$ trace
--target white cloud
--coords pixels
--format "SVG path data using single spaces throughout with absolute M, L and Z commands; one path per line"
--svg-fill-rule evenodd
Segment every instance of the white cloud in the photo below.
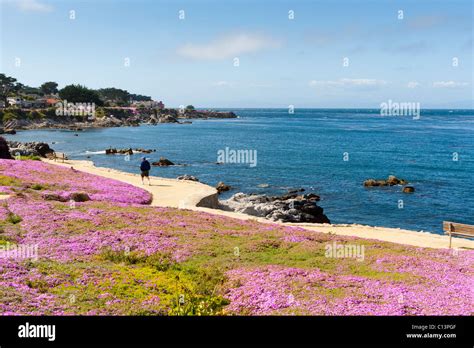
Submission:
M 468 86 L 469 84 L 468 82 L 464 82 L 446 81 L 435 81 L 437 82 L 433 82 L 433 87 L 438 88 L 452 88 Z
M 51 5 L 43 3 L 38 0 L 6 0 L 5 3 L 10 3 L 14 5 L 19 9 L 22 11 L 35 12 L 49 12 L 53 10 L 53 8 Z
M 217 81 L 211 84 L 214 86 L 221 87 L 226 87 L 233 88 L 231 87 L 248 88 L 270 88 L 274 87 L 274 85 L 270 83 L 262 82 L 250 82 L 246 83 L 238 82 L 233 82 L 222 80 L 221 81 Z
M 233 84 L 231 82 L 225 81 L 218 81 L 212 84 L 215 86 L 224 87 L 231 87 Z
M 271 88 L 275 86 L 271 83 L 259 82 L 248 83 L 248 87 L 263 88 Z
M 204 44 L 186 44 L 178 48 L 177 53 L 182 56 L 194 59 L 209 60 L 216 60 L 236 57 L 241 54 L 255 52 L 263 50 L 263 49 L 279 47 L 280 43 L 272 38 L 258 34 L 237 34 L 235 35 L 229 35 Z
M 413 89 L 419 86 L 421 84 L 416 81 L 410 81 L 409 83 L 408 81 L 407 88 Z
M 355 79 L 341 78 L 343 79 L 325 81 L 311 80 L 308 85 L 311 87 L 342 86 L 340 87 L 358 86 L 382 86 L 387 84 L 387 82 L 383 80 L 369 79 Z

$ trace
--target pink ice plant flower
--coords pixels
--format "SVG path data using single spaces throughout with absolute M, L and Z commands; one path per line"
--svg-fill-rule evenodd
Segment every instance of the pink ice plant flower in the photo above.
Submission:
M 1 192 L 12 193 L 11 197 L 0 202 L 1 242 L 11 239 L 14 244 L 37 245 L 39 261 L 70 265 L 85 264 L 97 259 L 104 250 L 118 252 L 135 252 L 145 256 L 162 253 L 170 256 L 175 263 L 183 262 L 208 250 L 199 250 L 197 241 L 221 237 L 223 241 L 238 237 L 248 241 L 261 235 L 272 236 L 286 248 L 301 248 L 308 253 L 322 250 L 320 244 L 334 240 L 355 243 L 362 240 L 355 237 L 332 236 L 299 228 L 245 221 L 198 212 L 179 212 L 171 209 L 146 206 L 151 200 L 150 194 L 142 189 L 120 182 L 37 161 L 0 160 L 0 174 L 17 180 L 10 186 L 0 187 Z M 231 302 L 225 309 L 228 314 L 271 315 L 278 314 L 327 315 L 473 315 L 474 251 L 464 250 L 455 255 L 447 250 L 436 250 L 406 246 L 396 246 L 401 252 L 389 252 L 393 249 L 378 242 L 364 240 L 372 249 L 387 248 L 387 253 L 368 253 L 363 266 L 383 277 L 353 275 L 340 263 L 335 270 L 325 271 L 314 266 L 306 268 L 269 264 L 242 265 L 234 260 L 226 274 L 221 294 Z M 0 315 L 64 315 L 73 314 L 62 298 L 51 292 L 40 291 L 42 286 L 50 289 L 74 282 L 66 276 L 62 281 L 28 266 L 28 261 L 0 256 L 0 291 L 7 291 L 8 297 L 0 299 Z M 101 267 L 89 267 L 75 282 L 79 285 L 94 287 L 102 280 L 113 281 L 113 272 L 105 274 Z M 123 305 L 123 301 L 110 293 L 108 288 L 99 298 L 106 307 L 85 311 L 87 315 L 111 314 Z M 68 203 L 45 200 L 41 194 L 50 193 L 66 197 L 75 192 L 86 192 L 92 201 L 76 202 L 72 208 Z M 164 300 L 157 295 L 151 294 L 136 303 L 143 308 L 152 308 Z M 44 185 L 41 191 L 22 190 L 34 184 Z M 22 219 L 14 223 L 5 221 L 13 213 Z M 244 261 L 246 250 L 242 250 Z

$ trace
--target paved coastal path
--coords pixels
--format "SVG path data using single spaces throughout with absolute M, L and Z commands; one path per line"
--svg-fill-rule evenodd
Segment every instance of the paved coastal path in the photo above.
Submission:
M 64 163 L 50 160 L 44 160 L 45 162 L 61 166 L 72 167 L 77 170 L 121 181 L 145 189 L 153 195 L 152 206 L 183 208 L 245 220 L 252 219 L 264 223 L 274 223 L 265 219 L 243 214 L 202 207 L 197 205 L 214 206 L 217 202 L 217 193 L 215 188 L 198 182 L 178 180 L 151 176 L 151 187 L 147 182 L 143 185 L 139 174 L 133 174 L 107 168 L 95 167 L 91 161 L 66 160 Z M 425 232 L 419 232 L 394 228 L 376 227 L 352 224 L 336 225 L 300 223 L 279 223 L 285 225 L 297 226 L 314 231 L 379 240 L 422 247 L 441 248 L 447 248 L 449 244 L 448 236 L 441 235 Z M 453 238 L 453 248 L 474 249 L 474 241 L 462 238 Z

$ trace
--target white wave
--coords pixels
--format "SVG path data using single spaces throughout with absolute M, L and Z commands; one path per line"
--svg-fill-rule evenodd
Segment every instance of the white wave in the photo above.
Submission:
M 85 153 L 83 154 L 89 155 L 104 154 L 106 153 L 104 149 L 103 151 L 85 151 Z

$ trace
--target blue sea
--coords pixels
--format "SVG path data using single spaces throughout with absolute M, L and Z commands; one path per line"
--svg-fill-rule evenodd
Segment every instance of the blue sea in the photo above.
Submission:
M 109 147 L 125 148 L 136 147 L 157 149 L 148 157 L 157 161 L 161 155 L 180 165 L 169 167 L 152 167 L 152 175 L 174 178 L 184 174 L 196 175 L 202 182 L 213 185 L 222 180 L 234 189 L 221 197 L 225 198 L 237 192 L 275 194 L 281 194 L 292 188 L 304 188 L 307 193 L 313 192 L 321 196 L 320 204 L 332 223 L 354 223 L 419 230 L 442 233 L 442 220 L 474 224 L 474 110 L 422 110 L 420 119 L 416 120 L 409 116 L 380 116 L 379 110 L 333 109 L 296 109 L 293 115 L 286 109 L 231 109 L 239 115 L 239 119 L 207 120 L 193 120 L 192 124 L 165 124 L 149 126 L 87 130 L 80 132 L 52 130 L 20 131 L 17 135 L 7 136 L 9 140 L 56 142 L 52 146 L 56 151 L 65 152 L 73 159 L 91 160 L 98 166 L 110 167 L 130 172 L 138 172 L 141 154 L 132 155 L 128 162 L 125 156 L 104 154 L 103 150 Z M 227 147 L 231 150 L 257 150 L 257 165 L 227 163 L 217 166 L 218 151 Z M 400 186 L 378 188 L 364 188 L 362 184 L 366 178 L 382 179 L 392 175 L 408 180 L 417 190 L 412 194 L 403 194 Z

